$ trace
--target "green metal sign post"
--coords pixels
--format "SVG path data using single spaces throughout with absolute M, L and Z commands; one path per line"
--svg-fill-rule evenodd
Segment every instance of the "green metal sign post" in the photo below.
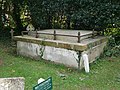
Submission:
M 44 81 L 33 87 L 33 90 L 52 90 L 52 77 L 50 77 Z

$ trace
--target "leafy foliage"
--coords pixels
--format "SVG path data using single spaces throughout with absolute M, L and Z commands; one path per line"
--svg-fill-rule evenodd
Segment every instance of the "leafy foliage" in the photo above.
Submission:
M 120 27 L 115 25 L 113 27 L 109 26 L 111 28 L 106 28 L 104 31 L 104 35 L 113 37 L 115 39 L 115 43 L 118 44 L 120 44 Z
M 16 28 L 17 32 L 20 33 L 23 28 L 21 17 L 21 11 L 23 7 L 24 9 L 25 5 L 25 1 L 27 0 L 1 0 L 0 3 L 0 24 L 1 30 L 5 30 L 7 28 L 5 27 Z
M 106 47 L 105 47 L 105 49 L 104 49 L 104 56 L 113 57 L 114 55 L 116 57 L 120 55 L 120 40 L 118 40 L 118 41 L 117 40 L 116 41 L 114 37 L 110 37 Z M 117 41 L 117 42 L 116 42 Z
M 98 29 L 98 30 L 106 28 L 108 25 L 109 24 L 118 24 L 120 21 L 119 17 L 120 13 L 120 8 L 119 1 L 116 0 L 116 1 L 102 0 L 54 0 L 50 1 L 48 0 L 28 0 L 28 4 L 30 12 L 32 19 L 32 21 L 36 27 L 47 28 L 60 28 L 77 29 Z
M 50 0 L 52 1 L 46 0 L 1 0 L 0 3 L 0 28 L 2 28 L 7 25 L 8 26 L 12 28 L 15 28 L 19 31 L 16 31 L 20 33 L 28 23 L 26 20 L 28 17 L 28 19 L 30 23 L 32 20 L 33 25 L 37 28 L 39 27 L 42 29 L 51 28 L 78 29 L 89 29 L 102 30 L 108 27 L 110 28 L 113 27 L 113 23 L 115 25 L 119 25 L 120 23 L 120 17 L 119 19 L 120 13 L 120 1 L 118 0 L 103 0 L 105 1 L 101 0 Z M 8 15 L 8 18 L 5 16 Z M 27 17 L 27 18 L 25 18 L 23 17 Z

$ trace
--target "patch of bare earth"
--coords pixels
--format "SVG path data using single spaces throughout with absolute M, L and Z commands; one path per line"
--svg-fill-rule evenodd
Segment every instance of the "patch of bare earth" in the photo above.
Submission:
M 2 59 L 1 58 L 0 61 L 0 67 L 3 63 Z

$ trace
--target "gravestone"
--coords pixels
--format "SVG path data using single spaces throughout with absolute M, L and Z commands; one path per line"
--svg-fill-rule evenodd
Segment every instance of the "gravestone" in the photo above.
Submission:
M 35 29 L 33 25 L 31 24 L 29 24 L 26 29 L 28 31 L 34 31 Z
M 13 41 L 14 31 L 12 28 L 10 32 L 11 34 L 11 38 Z
M 13 78 L 0 78 L 0 90 L 24 90 L 24 84 L 25 86 L 24 79 L 23 77 L 15 77 Z
M 49 78 L 40 83 L 34 87 L 33 86 L 33 90 L 52 90 L 52 77 L 49 77 Z

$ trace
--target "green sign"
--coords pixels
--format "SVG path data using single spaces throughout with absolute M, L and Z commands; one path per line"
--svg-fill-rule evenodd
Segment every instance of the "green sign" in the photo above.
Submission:
M 33 86 L 33 90 L 52 90 L 52 77 L 49 77 L 49 78 L 35 86 L 34 88 Z

